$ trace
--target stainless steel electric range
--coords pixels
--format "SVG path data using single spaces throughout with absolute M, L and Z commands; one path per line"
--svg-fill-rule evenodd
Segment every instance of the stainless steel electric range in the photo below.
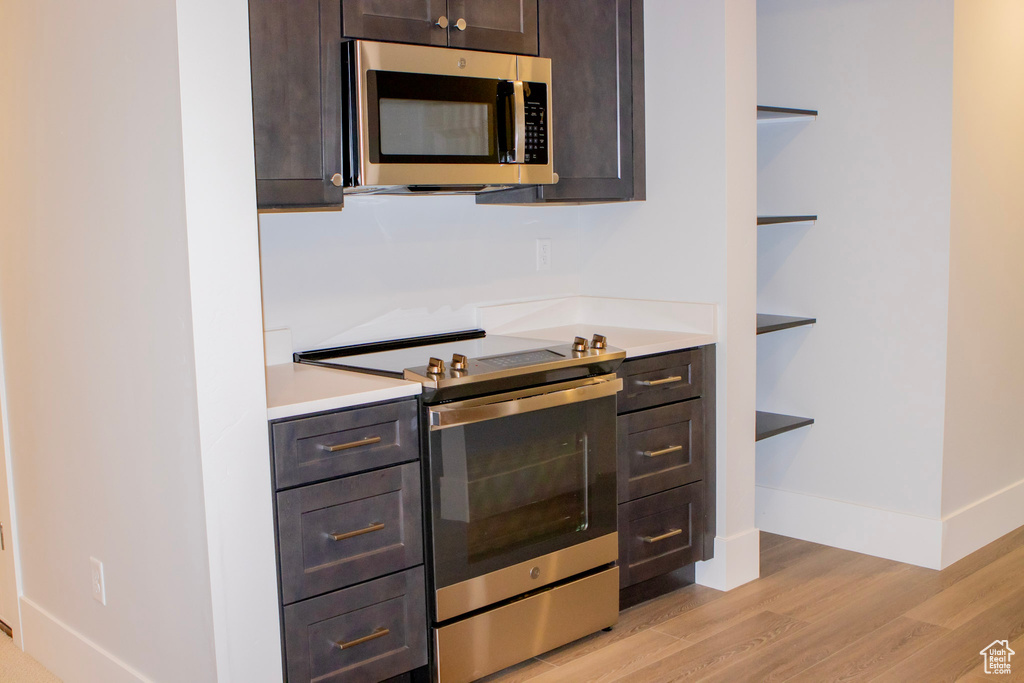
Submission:
M 296 354 L 296 361 L 408 379 L 423 384 L 421 426 L 424 451 L 424 483 L 434 675 L 441 683 L 468 682 L 616 623 L 618 612 L 618 584 L 616 518 L 616 395 L 623 383 L 614 374 L 626 353 L 609 346 L 601 335 L 565 343 L 486 335 L 480 330 Z

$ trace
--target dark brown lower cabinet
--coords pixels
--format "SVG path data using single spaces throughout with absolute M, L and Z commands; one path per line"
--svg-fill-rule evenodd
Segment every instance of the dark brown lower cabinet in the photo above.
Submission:
M 618 371 L 625 384 L 620 396 L 617 431 L 618 447 L 618 515 L 620 588 L 625 588 L 713 556 L 715 448 L 715 346 L 708 346 L 630 359 Z
M 289 683 L 313 681 L 380 681 L 427 665 L 424 571 L 422 566 L 284 607 L 285 658 Z
M 275 477 L 275 508 L 286 683 L 380 681 L 412 672 L 424 673 L 427 662 L 427 631 L 421 489 L 416 400 L 412 399 L 273 421 L 270 428 Z M 306 463 L 321 461 L 324 467 L 305 468 Z
M 701 516 L 703 512 L 703 484 L 699 482 L 620 504 L 618 516 L 620 557 L 620 587 L 625 587 L 667 573 L 704 558 L 701 549 Z

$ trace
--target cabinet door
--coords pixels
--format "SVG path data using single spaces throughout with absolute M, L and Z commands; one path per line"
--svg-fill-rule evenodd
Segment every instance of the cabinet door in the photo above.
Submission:
M 333 176 L 341 171 L 341 80 L 340 5 L 335 0 L 249 0 L 255 155 L 257 183 L 257 200 L 260 208 L 284 208 L 342 206 L 343 190 L 332 183 Z
M 343 0 L 343 36 L 351 38 L 441 46 L 446 46 L 448 42 L 448 31 L 437 24 L 442 16 L 449 18 L 445 0 Z
M 479 194 L 476 203 L 598 202 L 645 199 L 643 28 L 643 0 L 539 0 L 539 56 L 552 59 L 552 107 L 551 120 L 554 169 L 559 177 L 558 183 Z
M 449 43 L 451 47 L 465 48 L 498 52 L 536 55 L 538 51 L 538 0 L 448 0 L 449 20 Z M 462 30 L 458 28 L 458 19 L 465 19 L 466 28 Z
M 664 574 L 699 560 L 706 559 L 702 553 L 703 523 L 703 483 L 698 482 L 619 505 L 618 510 L 620 586 L 622 588 Z

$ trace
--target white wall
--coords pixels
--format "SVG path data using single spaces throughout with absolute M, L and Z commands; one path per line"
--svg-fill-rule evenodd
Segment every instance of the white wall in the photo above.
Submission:
M 21 541 L 23 630 L 26 650 L 65 681 L 214 681 L 215 661 L 189 279 L 175 3 L 171 0 L 127 1 L 16 0 L 2 4 L 3 92 L 0 96 L 0 124 L 6 131 L 0 157 L 0 328 L 3 332 L 10 451 Z M 107 595 L 105 608 L 91 598 L 89 556 L 104 561 Z
M 11 478 L 10 463 L 7 457 L 6 430 L 5 424 L 7 420 L 5 405 L 3 369 L 3 346 L 0 338 L 0 522 L 3 526 L 2 530 L 3 548 L 0 552 L 0 619 L 11 629 L 14 642 L 20 645 L 21 641 L 20 613 L 18 601 L 20 590 L 18 585 L 20 572 L 17 563 L 17 541 L 14 508 L 11 504 Z M 0 142 L 0 150 L 6 146 Z
M 247 0 L 177 0 L 177 16 L 189 278 L 212 608 L 217 665 L 216 676 L 220 683 L 253 683 L 281 681 L 281 659 L 275 547 L 264 366 L 249 57 L 248 6 Z
M 758 248 L 758 308 L 761 312 L 817 316 L 816 326 L 766 335 L 758 340 L 758 408 L 814 417 L 815 426 L 760 442 L 757 451 L 758 519 L 760 528 L 931 566 L 938 565 L 939 534 L 910 533 L 924 519 L 939 524 L 942 465 L 950 216 L 953 0 L 831 0 L 771 0 L 758 6 L 758 96 L 761 104 L 819 109 L 821 115 L 812 123 L 761 125 L 758 143 L 758 212 L 762 214 L 818 213 L 816 225 L 761 227 Z
M 582 289 L 585 294 L 716 303 L 720 308 L 717 380 L 718 456 L 716 559 L 699 567 L 698 580 L 720 588 L 730 588 L 757 577 L 757 536 L 754 526 L 753 493 L 754 336 L 756 171 L 755 166 L 755 8 L 753 2 L 674 2 L 660 0 L 645 2 L 647 202 L 582 208 Z
M 948 528 L 943 563 L 947 563 L 1024 523 L 1024 423 L 1020 418 L 1024 403 L 1024 356 L 1021 341 L 1024 337 L 1024 193 L 1024 127 L 1020 124 L 1024 103 L 1024 42 L 1021 38 L 1024 5 L 1014 0 L 992 0 L 982 3 L 959 0 L 955 4 L 955 25 L 952 114 L 952 205 L 947 374 L 942 493 L 942 514 Z
M 571 206 L 512 207 L 476 205 L 472 196 L 374 197 L 349 197 L 342 212 L 282 213 L 260 215 L 260 240 L 265 330 L 290 328 L 295 351 L 474 327 L 476 305 L 513 299 L 545 298 L 579 293 L 579 243 L 578 208 Z M 552 269 L 536 271 L 536 239 L 552 238 Z

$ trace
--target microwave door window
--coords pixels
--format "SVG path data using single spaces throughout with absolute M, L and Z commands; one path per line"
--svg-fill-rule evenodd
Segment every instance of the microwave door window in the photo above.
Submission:
M 508 107 L 508 83 L 500 80 L 377 71 L 369 71 L 367 77 L 368 118 L 366 131 L 371 164 L 500 164 L 507 147 Z
M 443 156 L 460 156 L 481 157 L 488 156 L 493 144 L 490 127 L 492 115 L 490 106 L 482 103 L 383 98 L 380 102 L 380 142 L 381 152 L 386 155 Z

